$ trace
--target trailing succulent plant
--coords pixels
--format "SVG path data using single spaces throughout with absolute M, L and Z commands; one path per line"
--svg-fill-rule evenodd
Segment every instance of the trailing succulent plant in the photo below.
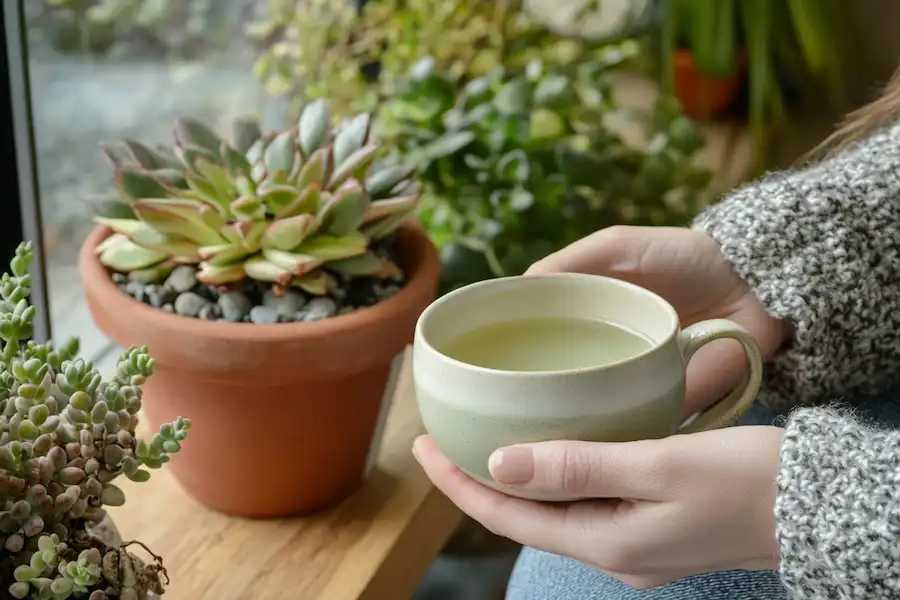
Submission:
M 125 273 L 132 279 L 146 283 L 159 281 L 180 264 L 198 264 L 197 279 L 206 284 L 224 286 L 250 279 L 286 287 L 296 287 L 314 295 L 324 295 L 339 276 L 395 277 L 400 267 L 370 249 L 412 215 L 420 198 L 419 184 L 413 179 L 414 169 L 403 166 L 372 169 L 381 145 L 370 139 L 370 114 L 361 114 L 332 129 L 330 109 L 324 100 L 308 103 L 295 127 L 277 134 L 263 135 L 255 119 L 237 119 L 230 140 L 225 142 L 201 123 L 181 119 L 175 126 L 176 145 L 173 150 L 154 150 L 132 140 L 103 149 L 116 168 L 115 181 L 122 198 L 131 206 L 136 219 L 96 218 L 115 232 L 96 248 L 102 263 L 114 271 Z
M 126 545 L 110 546 L 93 531 L 105 518 L 104 506 L 120 506 L 126 501 L 123 491 L 113 483 L 120 475 L 141 483 L 178 451 L 191 423 L 183 418 L 162 426 L 149 443 L 135 438 L 137 414 L 141 407 L 141 385 L 153 372 L 155 364 L 145 348 L 131 348 L 120 358 L 114 378 L 105 382 L 89 361 L 77 358 L 77 339 L 59 347 L 30 340 L 35 309 L 27 303 L 31 280 L 27 270 L 33 258 L 31 244 L 21 244 L 11 262 L 11 273 L 3 273 L 0 283 L 0 414 L 0 598 L 39 600 L 64 600 L 68 598 L 140 600 L 149 592 L 162 593 L 166 574 L 158 556 L 149 564 L 127 551 Z
M 380 110 L 381 135 L 390 142 L 396 163 L 415 165 L 424 186 L 422 219 L 442 253 L 444 290 L 481 279 L 521 273 L 530 263 L 600 228 L 616 224 L 667 225 L 686 223 L 706 201 L 710 173 L 696 166 L 692 159 L 704 141 L 693 121 L 684 116 L 676 100 L 664 97 L 648 112 L 628 109 L 617 104 L 614 85 L 608 73 L 637 56 L 639 48 L 633 40 L 594 50 L 534 58 L 523 70 L 499 67 L 459 88 L 427 58 L 416 65 L 402 90 Z

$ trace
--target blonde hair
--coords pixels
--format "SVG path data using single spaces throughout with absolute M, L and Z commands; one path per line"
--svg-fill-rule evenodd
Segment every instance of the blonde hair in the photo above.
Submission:
M 849 146 L 871 135 L 884 126 L 900 118 L 900 68 L 898 68 L 885 85 L 879 97 L 870 103 L 848 114 L 833 133 L 827 137 L 824 141 L 802 158 L 802 162 L 816 161 L 845 149 Z

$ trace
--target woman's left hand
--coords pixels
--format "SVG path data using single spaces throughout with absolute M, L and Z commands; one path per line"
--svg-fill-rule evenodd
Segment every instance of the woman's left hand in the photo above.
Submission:
M 776 427 L 735 427 L 717 431 L 628 443 L 601 443 L 558 441 L 512 446 L 493 453 L 489 465 L 493 477 L 506 485 L 524 490 L 559 492 L 592 500 L 569 503 L 551 503 L 523 500 L 494 491 L 469 478 L 449 461 L 428 436 L 422 436 L 414 443 L 414 453 L 435 485 L 443 491 L 459 508 L 497 535 L 508 537 L 524 545 L 574 558 L 597 568 L 636 588 L 651 588 L 694 574 L 735 569 L 777 569 L 779 552 L 775 534 L 774 507 L 782 430 Z

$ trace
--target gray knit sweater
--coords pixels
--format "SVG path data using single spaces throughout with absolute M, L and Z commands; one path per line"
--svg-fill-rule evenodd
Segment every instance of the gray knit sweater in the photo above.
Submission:
M 793 342 L 770 363 L 762 401 L 774 406 L 816 405 L 855 395 L 883 393 L 900 373 L 900 125 L 896 125 L 817 165 L 792 173 L 775 173 L 741 189 L 700 216 L 694 226 L 714 236 L 726 256 L 772 314 L 793 324 Z M 871 431 L 848 414 L 825 408 L 795 409 L 788 422 L 781 455 L 776 513 L 782 580 L 796 599 L 900 599 L 900 431 Z

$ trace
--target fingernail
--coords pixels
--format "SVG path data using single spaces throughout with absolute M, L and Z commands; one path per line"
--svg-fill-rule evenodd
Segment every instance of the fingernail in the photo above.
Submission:
M 417 445 L 418 439 L 416 439 L 413 444 L 411 448 L 411 451 L 415 459 L 419 462 L 421 462 L 419 458 L 417 447 Z
M 529 483 L 534 478 L 534 465 L 532 448 L 525 446 L 514 446 L 493 452 L 489 459 L 489 469 L 492 476 L 498 482 L 509 485 L 521 485 Z

